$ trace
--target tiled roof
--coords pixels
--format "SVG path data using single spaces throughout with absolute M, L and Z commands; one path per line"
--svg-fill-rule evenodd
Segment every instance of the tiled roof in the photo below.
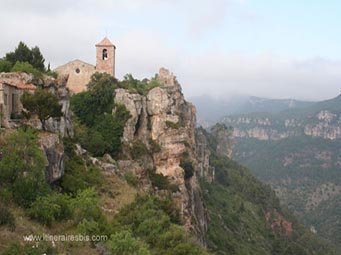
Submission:
M 17 80 L 5 79 L 0 79 L 0 83 L 1 83 L 8 86 L 16 87 L 17 89 L 28 90 L 35 90 L 36 88 L 36 86 L 30 83 L 25 83 L 21 81 Z
M 112 43 L 106 36 L 103 40 L 96 44 L 96 46 L 113 46 L 115 47 L 113 43 Z

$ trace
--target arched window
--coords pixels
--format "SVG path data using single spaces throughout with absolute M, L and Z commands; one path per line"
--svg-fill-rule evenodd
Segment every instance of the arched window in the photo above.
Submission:
M 108 58 L 108 56 L 107 49 L 103 49 L 102 54 L 102 60 L 107 60 Z

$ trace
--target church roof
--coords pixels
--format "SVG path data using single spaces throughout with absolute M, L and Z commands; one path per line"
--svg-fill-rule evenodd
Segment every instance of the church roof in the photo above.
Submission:
M 115 46 L 106 36 L 105 38 L 100 41 L 100 42 L 95 45 L 96 46 L 111 46 L 115 47 Z

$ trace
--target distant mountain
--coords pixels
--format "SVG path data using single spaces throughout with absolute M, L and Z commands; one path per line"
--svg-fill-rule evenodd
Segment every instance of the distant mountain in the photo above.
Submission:
M 297 100 L 293 99 L 269 99 L 251 96 L 240 96 L 242 95 L 221 99 L 217 99 L 209 96 L 203 95 L 204 96 L 193 97 L 189 99 L 196 106 L 197 110 L 198 124 L 207 127 L 212 125 L 218 121 L 223 117 L 227 115 L 236 114 L 243 114 L 257 112 L 272 112 L 274 113 L 289 109 L 306 107 L 314 104 L 314 102 L 302 101 Z
M 341 244 L 341 205 L 340 201 L 341 189 L 341 95 L 333 99 L 315 103 L 301 108 L 289 109 L 281 112 L 253 113 L 227 116 L 223 118 L 223 123 L 234 128 L 235 145 L 233 155 L 235 159 L 247 166 L 262 180 L 270 184 L 276 191 L 282 202 L 295 212 L 304 223 L 319 234 L 339 245 Z

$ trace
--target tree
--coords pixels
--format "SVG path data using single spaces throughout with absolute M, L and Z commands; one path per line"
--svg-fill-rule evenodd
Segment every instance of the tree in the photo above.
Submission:
M 25 92 L 21 98 L 22 103 L 24 108 L 28 111 L 29 114 L 36 114 L 41 122 L 43 130 L 47 130 L 45 124 L 48 119 L 52 117 L 53 118 L 61 117 L 63 113 L 61 112 L 62 107 L 59 102 L 56 96 L 51 93 L 47 91 L 42 89 L 37 89 L 33 95 L 27 92 Z
M 17 47 L 14 52 L 10 52 L 6 54 L 5 59 L 5 60 L 9 61 L 12 65 L 13 66 L 18 62 L 26 62 L 32 65 L 32 66 L 40 71 L 45 72 L 45 66 L 44 64 L 45 60 L 41 53 L 39 48 L 36 45 L 34 48 L 30 49 L 25 43 L 21 42 L 20 41 Z
M 0 142 L 0 147 L 3 154 L 2 158 L 0 161 L 0 181 L 1 185 L 0 189 L 7 188 L 11 191 L 15 202 L 20 205 L 27 207 L 35 200 L 37 196 L 45 195 L 49 189 L 45 179 L 45 172 L 46 160 L 41 150 L 38 145 L 36 134 L 30 129 L 23 131 L 22 129 L 7 135 Z

